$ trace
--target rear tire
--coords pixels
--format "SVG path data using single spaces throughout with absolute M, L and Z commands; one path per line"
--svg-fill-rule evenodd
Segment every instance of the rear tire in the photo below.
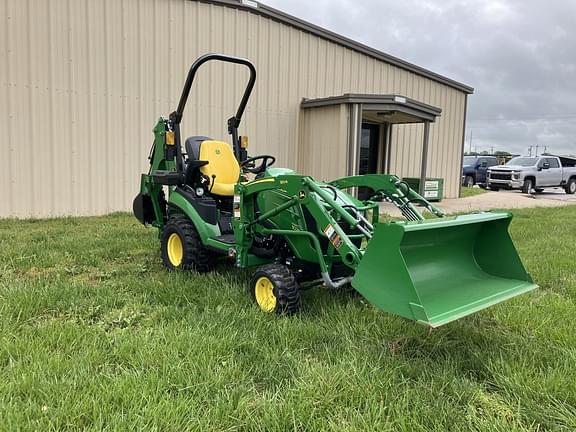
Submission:
M 530 194 L 534 186 L 534 183 L 532 179 L 525 179 L 522 188 L 522 192 L 526 194 Z
M 211 270 L 211 255 L 209 250 L 205 248 L 197 231 L 194 225 L 186 216 L 177 214 L 170 217 L 161 235 L 161 253 L 163 264 L 169 271 L 184 270 L 195 270 L 201 273 L 205 273 Z
M 474 178 L 473 176 L 469 175 L 468 174 L 465 178 L 464 182 L 464 186 L 467 187 L 473 187 L 475 183 Z
M 565 192 L 568 194 L 572 194 L 576 193 L 576 178 L 570 178 L 565 188 Z
M 300 307 L 300 293 L 298 284 L 293 274 L 285 265 L 279 264 L 269 264 L 259 267 L 253 275 L 250 282 L 250 287 L 252 296 L 261 310 L 267 313 L 274 313 L 277 315 L 285 315 L 289 316 L 297 313 Z
M 534 189 L 536 193 L 541 193 L 545 190 L 541 188 L 540 188 L 536 188 Z

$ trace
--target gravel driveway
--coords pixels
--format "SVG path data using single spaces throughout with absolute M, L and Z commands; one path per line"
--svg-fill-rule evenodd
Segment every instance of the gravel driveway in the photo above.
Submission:
M 557 207 L 569 205 L 576 205 L 576 195 L 570 195 L 565 193 L 563 189 L 557 188 L 550 188 L 541 193 L 532 195 L 524 194 L 519 191 L 509 191 L 503 190 L 496 192 L 491 191 L 470 197 L 454 199 L 446 199 L 435 205 L 448 214 L 465 212 L 484 211 L 494 209 L 510 209 L 523 208 L 546 207 Z M 393 216 L 401 216 L 400 212 L 391 204 L 384 202 L 381 206 L 381 212 L 389 214 Z

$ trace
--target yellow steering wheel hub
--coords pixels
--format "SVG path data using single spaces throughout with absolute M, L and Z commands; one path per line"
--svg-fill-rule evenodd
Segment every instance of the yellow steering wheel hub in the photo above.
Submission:
M 182 263 L 183 255 L 183 245 L 182 241 L 180 237 L 177 233 L 172 233 L 168 239 L 167 246 L 167 250 L 168 258 L 170 262 L 174 267 L 178 267 Z
M 255 290 L 255 294 L 256 300 L 259 306 L 263 311 L 268 312 L 273 312 L 276 307 L 276 297 L 274 294 L 273 285 L 268 277 L 262 276 L 256 281 Z

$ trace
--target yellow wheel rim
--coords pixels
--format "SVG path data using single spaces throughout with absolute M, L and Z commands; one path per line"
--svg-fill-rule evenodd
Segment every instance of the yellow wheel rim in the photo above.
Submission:
M 261 309 L 266 312 L 273 312 L 276 307 L 276 298 L 273 291 L 273 285 L 269 278 L 263 276 L 256 281 L 255 292 L 256 301 Z
M 167 250 L 168 258 L 170 262 L 174 267 L 178 267 L 182 263 L 183 255 L 183 246 L 182 241 L 180 237 L 177 233 L 172 233 L 168 239 L 167 246 Z

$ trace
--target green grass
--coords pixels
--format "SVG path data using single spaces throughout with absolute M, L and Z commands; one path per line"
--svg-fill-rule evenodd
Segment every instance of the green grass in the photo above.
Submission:
M 487 191 L 488 190 L 482 188 L 468 187 L 461 187 L 461 193 L 460 197 L 462 198 L 474 196 L 486 193 Z
M 292 319 L 277 319 L 259 312 L 246 292 L 249 274 L 224 263 L 211 275 L 169 274 L 161 268 L 156 233 L 143 227 L 128 215 L 36 221 L 0 220 L 0 430 L 114 430 L 285 431 L 289 430 L 456 431 L 572 431 L 576 429 L 576 280 L 574 264 L 576 260 L 576 207 L 516 211 L 511 232 L 526 265 L 541 289 L 433 331 L 377 310 L 351 294 L 314 290 L 303 292 L 303 312 Z

